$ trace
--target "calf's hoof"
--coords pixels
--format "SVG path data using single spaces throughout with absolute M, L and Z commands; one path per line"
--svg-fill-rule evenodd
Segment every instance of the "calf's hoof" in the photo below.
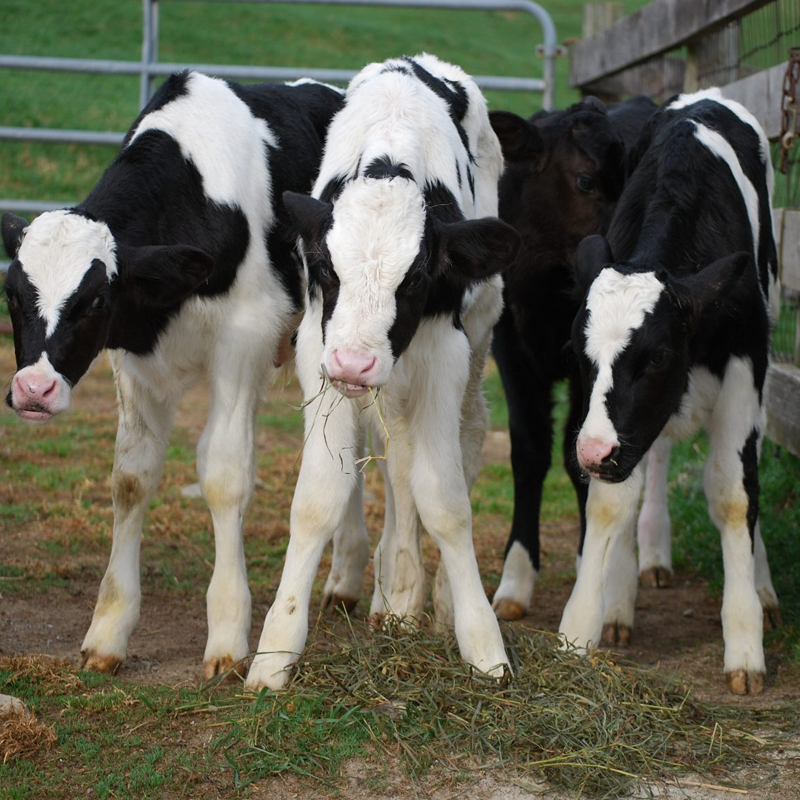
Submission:
M 224 675 L 226 680 L 237 681 L 245 677 L 247 671 L 246 666 L 242 659 L 235 659 L 230 655 L 212 658 L 204 662 L 204 679 L 207 681 L 219 676 Z
M 767 630 L 773 630 L 783 626 L 782 615 L 779 606 L 763 606 L 765 622 L 764 628 Z
M 494 601 L 493 606 L 496 616 L 500 619 L 508 621 L 522 619 L 526 614 L 526 608 L 519 603 L 513 600 L 505 598 L 502 598 Z
M 257 656 L 251 664 L 244 687 L 248 690 L 257 692 L 264 688 L 279 690 L 286 688 L 290 680 L 297 662 L 297 655 L 283 652 L 276 652 Z
M 671 586 L 672 574 L 671 570 L 660 566 L 654 566 L 642 570 L 640 574 L 640 582 L 642 586 L 653 588 L 667 588 Z
M 324 596 L 322 604 L 323 608 L 329 609 L 333 611 L 342 610 L 349 614 L 353 612 L 357 605 L 358 601 L 358 597 L 354 598 L 333 593 Z
M 730 692 L 737 695 L 749 695 L 759 694 L 763 692 L 765 680 L 765 673 L 757 671 L 748 671 L 745 668 L 726 672 L 725 676 L 727 685 Z
M 96 672 L 115 675 L 119 669 L 124 659 L 116 656 L 98 654 L 92 650 L 82 650 L 78 665 L 79 669 L 84 669 Z
M 616 622 L 612 622 L 603 624 L 601 636 L 601 642 L 603 646 L 618 647 L 625 647 L 629 645 L 631 637 L 632 631 L 631 627 L 622 623 Z

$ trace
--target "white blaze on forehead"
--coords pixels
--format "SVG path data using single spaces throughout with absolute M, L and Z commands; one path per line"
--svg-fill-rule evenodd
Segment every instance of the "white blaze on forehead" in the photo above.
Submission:
M 65 210 L 44 213 L 36 218 L 26 230 L 17 256 L 23 270 L 37 293 L 37 307 L 39 314 L 46 322 L 46 337 L 50 336 L 56 328 L 63 306 L 78 288 L 86 273 L 96 258 L 104 263 L 109 281 L 115 277 L 117 270 L 114 238 L 106 225 Z
M 623 274 L 611 268 L 604 268 L 593 282 L 587 297 L 586 306 L 589 313 L 585 328 L 585 353 L 598 370 L 591 393 L 589 412 L 582 428 L 581 435 L 616 442 L 616 433 L 606 411 L 605 398 L 613 383 L 613 364 L 629 344 L 633 332 L 642 326 L 646 314 L 651 313 L 665 288 L 652 272 Z
M 388 335 L 397 314 L 395 293 L 418 254 L 424 236 L 425 216 L 424 200 L 419 188 L 413 181 L 404 178 L 384 179 L 360 178 L 346 185 L 334 204 L 332 224 L 326 238 L 334 269 L 339 279 L 339 290 L 333 314 L 326 327 L 326 350 L 350 349 L 375 355 L 383 366 L 381 370 L 388 370 L 393 362 Z
M 380 179 L 362 178 L 348 184 L 334 204 L 332 225 L 326 239 L 335 271 L 340 282 L 337 310 L 358 316 L 359 327 L 380 327 L 382 331 L 373 331 L 376 336 L 387 333 L 396 313 L 395 293 L 419 251 L 424 232 L 425 218 L 424 200 L 418 186 L 412 181 L 404 178 Z

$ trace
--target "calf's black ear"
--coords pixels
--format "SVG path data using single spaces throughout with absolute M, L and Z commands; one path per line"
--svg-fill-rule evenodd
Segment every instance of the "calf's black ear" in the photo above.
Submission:
M 613 263 L 613 256 L 607 240 L 602 235 L 592 235 L 583 239 L 576 250 L 574 258 L 576 287 L 580 297 L 585 297 L 592 283 L 602 269 L 606 266 Z
M 732 313 L 744 303 L 749 302 L 754 292 L 759 292 L 757 276 L 751 253 L 740 251 L 715 261 L 689 276 L 681 279 L 671 279 L 668 285 L 670 292 L 680 307 L 688 312 L 689 325 L 693 329 L 700 327 L 709 316 L 721 313 Z
M 12 260 L 16 258 L 23 236 L 25 230 L 29 224 L 27 220 L 9 213 L 4 213 L 2 219 L 2 235 L 4 247 L 8 257 Z
M 332 205 L 327 202 L 314 198 L 309 195 L 290 191 L 285 191 L 282 196 L 284 205 L 289 214 L 294 233 L 302 237 L 307 247 L 317 246 L 323 238 L 332 214 Z
M 478 282 L 507 269 L 515 260 L 521 246 L 520 236 L 514 228 L 494 217 L 436 225 L 438 245 L 437 269 L 466 283 Z
M 120 278 L 125 289 L 132 291 L 140 302 L 150 306 L 164 308 L 176 305 L 190 296 L 210 277 L 214 267 L 214 261 L 208 254 L 197 248 L 185 245 L 121 247 L 118 252 Z
M 500 142 L 504 158 L 510 162 L 516 162 L 529 160 L 538 161 L 544 149 L 544 144 L 540 132 L 534 124 L 511 112 L 499 110 L 489 112 L 490 123 Z

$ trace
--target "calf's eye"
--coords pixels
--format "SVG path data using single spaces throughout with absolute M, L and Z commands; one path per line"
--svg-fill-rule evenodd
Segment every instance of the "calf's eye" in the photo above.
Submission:
M 651 354 L 648 360 L 648 366 L 654 368 L 659 368 L 665 365 L 668 359 L 668 353 L 664 350 L 658 350 Z
M 95 312 L 103 310 L 106 306 L 105 298 L 98 296 L 94 298 L 91 304 L 90 309 Z
M 592 191 L 595 187 L 595 183 L 594 179 L 590 176 L 586 175 L 579 175 L 577 179 L 577 185 L 579 190 L 587 193 Z

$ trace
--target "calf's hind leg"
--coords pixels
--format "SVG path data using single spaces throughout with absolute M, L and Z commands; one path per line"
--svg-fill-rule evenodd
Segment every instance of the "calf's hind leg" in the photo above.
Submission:
M 724 588 L 721 614 L 725 646 L 724 669 L 729 690 L 735 694 L 755 694 L 763 691 L 765 675 L 762 608 L 756 584 L 756 539 L 759 501 L 758 456 L 760 445 L 762 412 L 749 360 L 733 358 L 729 362 L 709 428 L 710 451 L 704 474 L 706 495 L 712 520 L 720 530 L 724 565 Z
M 209 418 L 198 445 L 197 466 L 201 487 L 212 517 L 215 541 L 214 569 L 207 593 L 208 637 L 204 657 L 204 671 L 206 680 L 224 672 L 248 655 L 249 649 L 248 639 L 251 617 L 251 595 L 248 587 L 243 545 L 243 526 L 245 513 L 252 499 L 255 471 L 254 436 L 255 417 L 265 370 L 266 359 L 248 358 L 238 352 L 236 358 L 216 358 L 217 368 L 210 378 L 211 394 Z
M 128 640 L 139 617 L 141 597 L 139 569 L 141 532 L 144 515 L 160 481 L 173 410 L 171 403 L 159 401 L 130 375 L 121 369 L 121 356 L 112 352 L 111 357 L 118 392 L 119 421 L 111 483 L 114 512 L 112 549 L 107 570 L 102 580 L 91 624 L 82 644 L 80 664 L 82 668 L 104 672 L 115 672 L 126 657 Z

